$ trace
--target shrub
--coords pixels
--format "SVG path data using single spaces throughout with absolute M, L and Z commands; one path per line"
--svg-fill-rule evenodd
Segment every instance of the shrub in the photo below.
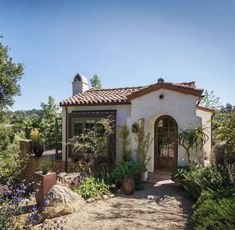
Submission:
M 33 128 L 31 131 L 30 136 L 31 141 L 32 139 L 32 144 L 33 146 L 41 143 L 42 142 L 40 133 L 38 129 L 37 128 Z
M 216 130 L 216 139 L 219 140 L 226 141 L 225 153 L 226 161 L 229 163 L 235 163 L 235 111 L 234 111 L 230 113 L 228 117 L 218 123 L 219 125 L 219 126 Z
M 202 188 L 202 175 L 203 169 L 201 168 L 196 168 L 192 170 L 190 170 L 187 168 L 178 168 L 174 170 L 172 174 L 172 180 L 179 183 L 183 188 L 184 190 L 188 192 L 191 197 L 195 200 L 200 196 Z
M 109 186 L 102 181 L 99 180 L 93 177 L 88 177 L 90 178 L 86 178 L 84 182 L 76 188 L 73 190 L 78 193 L 85 199 L 89 199 L 89 198 L 98 196 L 104 194 L 108 194 L 110 193 Z
M 215 165 L 209 168 L 196 168 L 192 169 L 184 168 L 178 168 L 173 171 L 171 176 L 172 180 L 179 183 L 191 196 L 195 201 L 199 197 L 202 191 L 210 189 L 218 192 L 222 194 L 234 189 L 235 187 L 234 176 L 235 178 L 235 166 L 233 165 L 219 166 L 221 165 Z
M 29 193 L 29 185 L 26 185 L 23 180 L 21 183 L 17 184 L 8 181 L 6 184 L 4 193 L 1 195 L 0 200 L 0 228 L 1 230 L 5 230 L 14 229 L 12 230 L 21 229 L 32 229 L 28 226 L 31 226 L 37 224 L 42 218 L 38 211 L 39 210 L 35 207 L 29 207 L 29 215 L 27 216 L 26 223 L 21 219 L 20 215 L 24 213 L 25 213 L 24 206 L 28 204 L 28 201 L 32 199 L 33 197 L 33 193 Z
M 104 119 L 104 118 L 98 121 L 97 121 L 93 128 L 84 130 L 85 131 L 80 134 L 81 135 L 75 136 L 68 141 L 68 144 L 73 146 L 73 149 L 75 153 L 79 156 L 81 156 L 85 154 L 90 154 L 96 156 L 103 156 L 108 155 L 108 141 L 109 137 L 113 134 L 113 121 L 110 119 Z
M 217 230 L 226 229 L 235 229 L 235 195 L 232 196 L 228 198 L 223 198 L 218 200 L 216 199 L 217 193 L 213 191 L 205 191 L 207 192 L 203 192 L 201 196 L 193 207 L 194 208 L 194 212 L 192 217 L 192 221 L 194 226 L 194 229 L 198 230 L 207 229 L 219 229 Z
M 0 124 L 0 152 L 7 150 L 8 146 L 13 143 L 15 138 L 15 134 L 14 130 L 10 127 L 8 127 L 5 125 L 4 124 Z
M 8 127 L 1 125 L 0 126 L 0 183 L 7 183 L 5 182 L 11 179 L 12 180 L 16 180 L 19 175 L 24 167 L 26 162 L 27 162 L 27 157 L 24 159 L 20 159 L 19 154 L 20 150 L 19 145 L 19 138 L 16 136 L 12 127 Z
M 235 171 L 235 165 L 228 165 L 222 166 L 214 165 L 213 167 L 207 168 L 182 169 L 182 168 L 175 169 L 172 174 L 172 180 L 179 182 L 186 191 L 191 195 L 194 200 L 197 200 L 193 207 L 194 211 L 193 214 L 192 219 L 195 229 L 201 230 L 202 229 L 235 229 Z
M 228 164 L 224 166 L 218 165 L 213 165 L 213 166 L 209 168 L 205 168 L 202 173 L 202 185 L 203 189 L 211 189 L 215 191 L 222 192 L 226 188 L 230 188 L 234 187 L 235 189 L 235 180 L 234 182 L 235 174 L 235 165 L 230 165 Z
M 122 161 L 118 163 L 115 168 L 111 174 L 111 176 L 115 184 L 119 187 L 121 186 L 123 178 L 126 176 L 128 176 L 132 177 L 135 181 L 136 185 L 138 185 L 140 181 L 140 177 L 142 172 L 146 171 L 146 169 L 145 165 L 137 162 L 127 161 L 129 162 L 126 162 Z

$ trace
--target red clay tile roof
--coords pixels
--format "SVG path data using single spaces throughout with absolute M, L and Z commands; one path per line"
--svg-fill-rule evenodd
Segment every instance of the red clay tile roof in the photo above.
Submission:
M 145 87 L 129 87 L 125 88 L 115 88 L 111 89 L 91 90 L 86 91 L 83 93 L 79 93 L 61 102 L 60 105 L 63 106 L 68 105 L 66 106 L 79 105 L 98 105 L 103 104 L 107 105 L 120 104 L 129 104 L 131 103 L 127 100 L 127 96 L 135 92 L 140 90 Z
M 177 91 L 182 93 L 194 95 L 200 97 L 203 91 L 203 90 L 195 88 L 195 82 L 188 82 L 184 83 L 179 83 L 175 84 L 171 83 L 158 83 L 147 86 L 134 87 L 120 88 L 107 89 L 95 90 L 88 90 L 83 93 L 79 93 L 61 102 L 59 106 L 66 106 L 87 105 L 105 105 L 126 104 L 130 104 L 130 101 L 135 98 L 146 94 L 161 88 Z
M 143 89 L 133 93 L 132 94 L 128 96 L 128 100 L 131 100 L 144 95 L 150 93 L 159 89 L 166 89 L 176 91 L 184 94 L 188 94 L 193 95 L 199 97 L 202 95 L 203 91 L 202 89 L 197 89 L 194 82 L 190 82 L 188 83 L 159 83 L 153 84 Z

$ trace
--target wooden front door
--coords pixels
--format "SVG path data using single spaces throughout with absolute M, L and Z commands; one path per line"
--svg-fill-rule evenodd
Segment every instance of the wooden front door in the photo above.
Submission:
M 171 169 L 177 165 L 177 154 L 178 146 L 177 135 L 178 127 L 176 122 L 172 117 L 168 116 L 162 116 L 156 120 L 155 125 L 155 134 L 154 147 L 155 151 L 154 156 L 155 169 Z

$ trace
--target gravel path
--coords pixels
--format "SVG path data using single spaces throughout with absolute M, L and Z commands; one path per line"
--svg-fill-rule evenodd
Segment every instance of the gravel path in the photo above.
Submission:
M 100 201 L 88 204 L 78 212 L 65 217 L 66 223 L 63 229 L 70 230 L 102 230 L 117 230 L 121 229 L 124 230 L 128 229 L 132 230 L 159 229 L 169 229 L 173 230 L 178 229 L 192 229 L 188 223 L 191 212 L 192 203 L 178 187 L 170 180 L 164 180 L 154 184 L 146 183 L 144 189 L 136 192 L 131 196 L 127 196 L 121 193 L 115 197 L 106 201 Z

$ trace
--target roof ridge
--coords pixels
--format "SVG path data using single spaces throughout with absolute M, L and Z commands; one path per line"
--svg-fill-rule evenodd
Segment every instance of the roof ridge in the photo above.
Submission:
M 139 86 L 127 87 L 123 87 L 117 88 L 119 87 L 114 88 L 110 88 L 98 89 L 92 89 L 92 88 L 84 92 L 90 92 L 93 91 L 91 92 L 97 91 L 95 92 L 102 91 L 117 90 L 121 90 L 125 89 L 123 90 L 128 89 L 136 89 L 148 87 L 150 85 L 145 85 L 147 86 Z

